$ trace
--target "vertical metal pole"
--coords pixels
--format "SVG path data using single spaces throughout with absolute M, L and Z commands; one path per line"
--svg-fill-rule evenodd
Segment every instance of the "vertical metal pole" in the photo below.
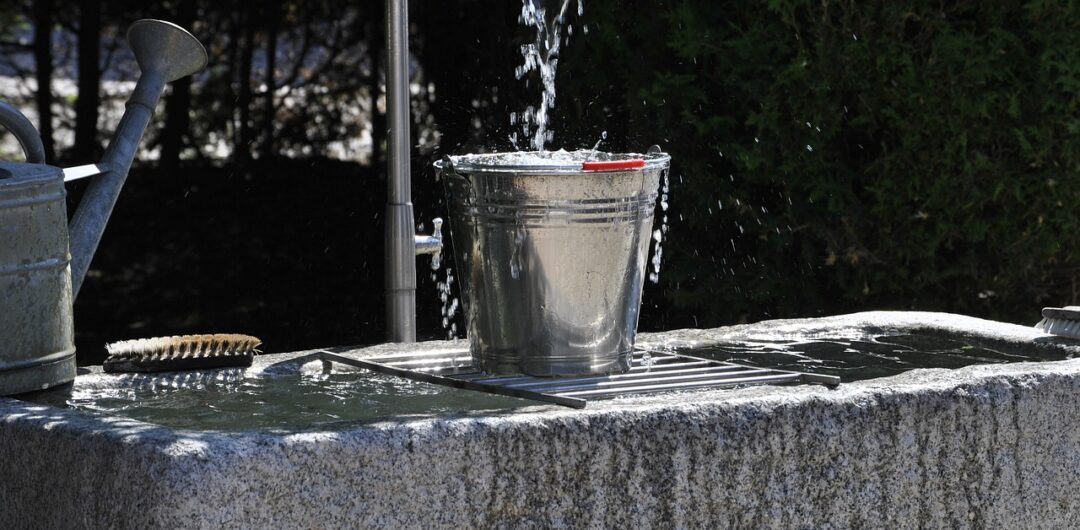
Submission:
M 411 200 L 410 149 L 409 57 L 408 44 L 408 0 L 386 0 L 387 99 L 388 131 L 387 181 L 388 195 L 385 239 L 385 274 L 388 341 L 393 342 L 414 342 L 416 338 L 415 323 L 416 313 L 415 227 Z

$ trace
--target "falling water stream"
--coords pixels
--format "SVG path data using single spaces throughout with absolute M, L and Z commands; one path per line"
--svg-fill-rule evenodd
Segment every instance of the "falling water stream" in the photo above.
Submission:
M 457 339 L 457 325 L 455 321 L 460 305 L 458 297 L 452 297 L 452 288 L 455 280 L 452 267 L 446 266 L 442 281 L 439 277 L 439 271 L 441 267 L 441 253 L 433 256 L 431 264 L 432 271 L 431 280 L 435 283 L 441 306 L 441 324 L 447 339 L 452 340 Z
M 527 77 L 531 72 L 538 71 L 541 90 L 539 103 L 510 114 L 511 133 L 508 138 L 515 149 L 522 149 L 518 141 L 527 140 L 526 151 L 506 154 L 500 161 L 509 165 L 527 165 L 536 166 L 565 163 L 567 158 L 591 152 L 596 154 L 609 135 L 605 129 L 590 151 L 567 152 L 563 151 L 545 152 L 545 145 L 553 140 L 554 132 L 549 127 L 549 111 L 554 108 L 556 92 L 555 82 L 560 50 L 569 41 L 574 29 L 567 19 L 568 10 L 575 0 L 562 0 L 553 17 L 549 17 L 549 11 L 542 0 L 523 0 L 518 21 L 533 32 L 532 40 L 521 46 L 522 62 L 513 73 L 528 88 L 531 80 Z M 663 255 L 663 243 L 669 228 L 668 214 L 670 187 L 669 170 L 662 172 L 660 196 L 661 216 L 659 226 L 653 230 L 648 276 L 651 283 L 658 284 Z M 441 305 L 442 325 L 448 339 L 457 339 L 457 327 L 454 320 L 459 308 L 458 298 L 452 298 L 453 273 L 448 268 L 443 282 L 437 278 L 442 256 L 436 255 L 432 261 L 432 281 L 436 283 Z M 515 250 L 509 264 L 511 277 L 517 279 L 521 275 L 520 249 L 526 235 L 522 226 L 515 241 Z M 583 0 L 576 0 L 576 14 L 580 18 L 584 13 Z M 583 33 L 588 34 L 588 25 L 582 25 Z
M 560 48 L 572 36 L 572 26 L 566 23 L 566 12 L 572 0 L 563 0 L 559 9 L 553 18 L 549 20 L 542 0 L 523 0 L 519 22 L 527 27 L 535 29 L 534 41 L 521 45 L 523 63 L 514 71 L 516 79 L 524 79 L 531 71 L 538 71 L 542 88 L 540 104 L 534 106 L 530 105 L 522 113 L 511 113 L 510 120 L 511 126 L 515 128 L 520 125 L 520 131 L 524 138 L 530 139 L 528 146 L 537 151 L 543 151 L 546 143 L 553 139 L 553 131 L 548 129 L 548 111 L 554 107 L 556 94 L 555 81 Z M 511 143 L 518 149 L 518 132 L 516 129 L 510 136 Z M 583 0 L 577 0 L 577 16 L 584 15 Z M 563 37 L 564 25 L 568 33 Z
M 669 225 L 667 213 L 669 206 L 669 197 L 670 185 L 669 170 L 662 171 L 662 185 L 660 199 L 660 203 L 662 212 L 661 225 L 653 231 L 653 252 L 651 262 L 652 270 L 649 274 L 650 281 L 655 284 L 659 283 L 659 276 L 662 262 L 663 250 L 663 240 L 667 233 Z
M 543 152 L 546 143 L 553 139 L 553 132 L 549 128 L 549 110 L 554 108 L 556 91 L 555 83 L 560 47 L 568 41 L 573 32 L 573 27 L 567 23 L 567 11 L 574 0 L 563 0 L 553 18 L 548 19 L 548 10 L 543 4 L 543 0 L 522 0 L 522 8 L 518 19 L 521 24 L 534 30 L 533 40 L 521 46 L 522 62 L 514 71 L 516 79 L 525 79 L 530 72 L 538 71 L 542 90 L 539 104 L 529 106 L 521 112 L 510 113 L 510 121 L 513 131 L 509 138 L 514 147 L 519 149 L 519 131 L 522 139 L 528 139 L 527 148 Z M 454 320 L 459 308 L 459 300 L 452 296 L 453 275 L 451 268 L 447 268 L 444 281 L 438 280 L 438 272 L 442 264 L 441 254 L 432 258 L 432 281 L 436 283 L 437 291 L 441 304 L 442 326 L 448 339 L 457 339 L 457 326 Z M 515 279 L 519 276 L 521 269 L 520 259 L 512 259 L 511 274 Z M 583 0 L 577 0 L 577 16 L 582 16 L 584 12 Z M 607 137 L 606 130 L 594 149 Z M 517 244 L 524 240 L 523 228 Z M 527 78 L 524 85 L 530 86 Z

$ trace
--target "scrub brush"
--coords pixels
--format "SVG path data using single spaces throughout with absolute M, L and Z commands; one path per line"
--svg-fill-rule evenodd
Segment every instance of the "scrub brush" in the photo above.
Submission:
M 1080 339 L 1080 306 L 1068 306 L 1060 308 L 1047 307 L 1042 310 L 1043 319 L 1034 327 L 1044 332 L 1050 334 Z
M 157 372 L 241 366 L 250 366 L 261 340 L 252 336 L 237 334 L 207 334 L 149 338 L 130 340 L 111 343 L 106 346 L 109 356 L 103 363 L 104 372 Z

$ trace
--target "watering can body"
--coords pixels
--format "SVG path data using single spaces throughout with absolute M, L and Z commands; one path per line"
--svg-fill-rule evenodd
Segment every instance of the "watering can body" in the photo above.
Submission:
M 44 150 L 32 124 L 12 106 L 0 101 L 0 125 L 13 133 L 26 154 L 26 163 L 0 162 L 0 396 L 39 390 L 73 381 L 76 373 L 72 305 L 93 256 L 143 135 L 166 83 L 201 70 L 207 62 L 206 52 L 196 39 L 180 27 L 164 21 L 144 20 L 133 23 L 127 35 L 142 72 L 101 164 L 64 169 L 44 164 Z M 65 180 L 92 176 L 68 229 Z
M 62 169 L 42 164 L 19 164 L 0 162 L 0 396 L 46 388 L 71 381 L 75 376 L 75 350 L 73 342 L 72 296 L 69 242 L 63 173 Z

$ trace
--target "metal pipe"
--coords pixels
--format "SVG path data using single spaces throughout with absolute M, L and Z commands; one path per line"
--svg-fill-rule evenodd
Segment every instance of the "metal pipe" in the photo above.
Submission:
M 414 239 L 415 249 L 416 255 L 428 254 L 433 255 L 438 254 L 442 252 L 443 245 L 442 226 L 444 221 L 440 218 L 432 218 L 433 230 L 431 235 L 416 235 Z
M 415 228 L 411 198 L 410 158 L 409 67 L 407 0 L 386 0 L 387 100 L 388 126 L 387 186 L 388 194 L 385 237 L 385 275 L 387 334 L 389 342 L 415 342 L 416 307 Z

